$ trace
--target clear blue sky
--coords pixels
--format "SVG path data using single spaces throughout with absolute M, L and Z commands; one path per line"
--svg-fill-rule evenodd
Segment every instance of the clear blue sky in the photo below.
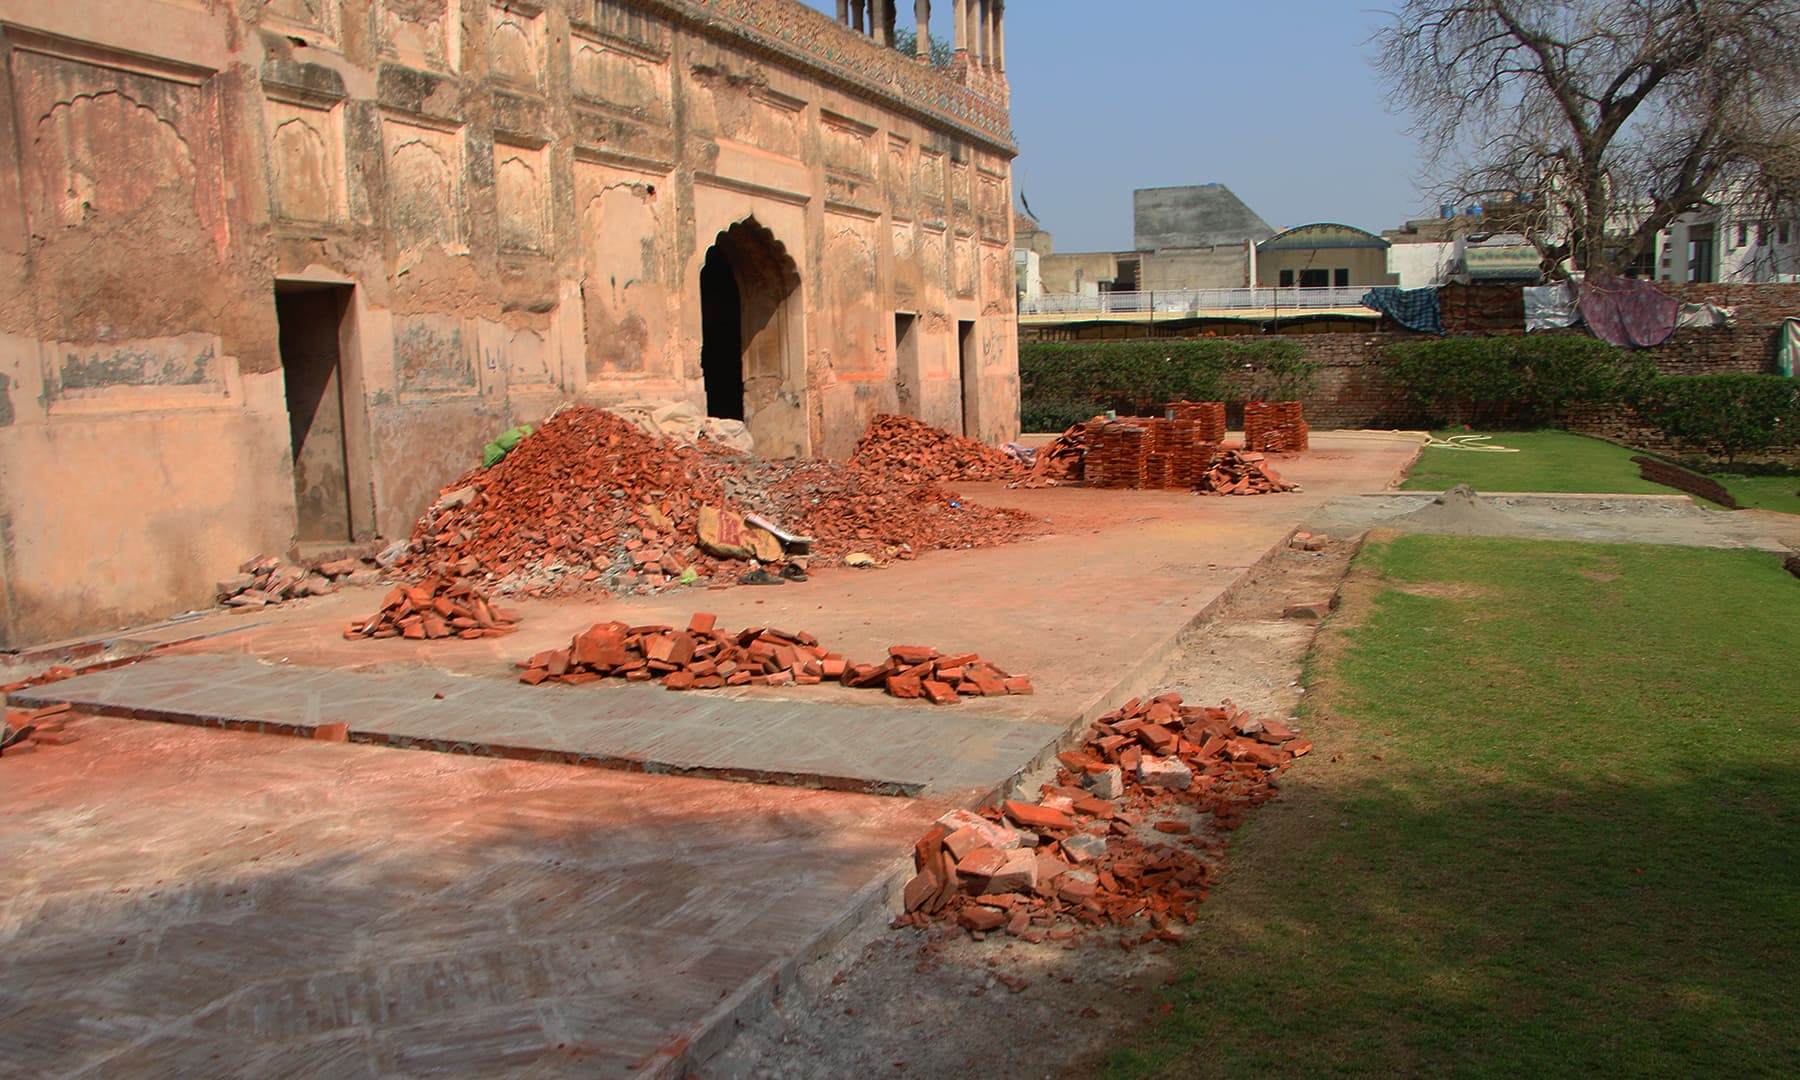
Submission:
M 1333 220 L 1380 232 L 1429 211 L 1417 185 L 1418 156 L 1404 118 L 1386 112 L 1384 92 L 1369 63 L 1368 36 L 1385 21 L 1383 14 L 1353 1 L 1291 0 L 1285 3 L 1232 3 L 1225 0 L 1011 0 L 1006 10 L 1007 62 L 1019 154 L 1013 178 L 1060 251 L 1129 249 L 1132 245 L 1131 192 L 1137 188 L 1223 182 L 1274 227 Z M 933 0 L 934 33 L 950 34 L 950 3 Z M 901 0 L 899 23 L 911 26 L 912 5 Z M 835 14 L 835 0 L 814 0 L 814 6 Z

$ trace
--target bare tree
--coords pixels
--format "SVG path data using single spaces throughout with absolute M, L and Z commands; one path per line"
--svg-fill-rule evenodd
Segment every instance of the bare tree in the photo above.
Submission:
M 1548 276 L 1560 276 L 1566 259 L 1579 269 L 1620 271 L 1654 250 L 1658 233 L 1680 216 L 1728 194 L 1736 205 L 1789 206 L 1800 193 L 1800 0 L 1406 0 L 1374 41 L 1396 104 L 1412 115 L 1441 195 L 1460 204 L 1479 202 L 1499 214 L 1495 226 L 1520 230 L 1537 246 Z

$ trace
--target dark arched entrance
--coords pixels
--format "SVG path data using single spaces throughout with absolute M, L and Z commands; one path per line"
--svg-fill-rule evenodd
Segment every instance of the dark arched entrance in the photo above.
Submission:
M 729 261 L 718 245 L 708 252 L 700 277 L 703 330 L 701 362 L 705 388 L 707 415 L 715 417 L 743 420 L 745 416 L 742 334 L 742 309 L 738 286 Z
M 701 366 L 709 415 L 743 420 L 755 441 L 758 453 L 767 457 L 806 456 L 810 445 L 798 296 L 799 276 L 796 264 L 773 234 L 752 216 L 719 233 L 703 262 L 700 277 L 702 329 Z

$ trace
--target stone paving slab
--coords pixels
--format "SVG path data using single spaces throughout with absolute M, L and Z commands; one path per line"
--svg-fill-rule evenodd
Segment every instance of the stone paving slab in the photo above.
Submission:
M 792 979 L 794 967 L 887 906 L 886 888 L 915 839 L 949 804 L 936 798 L 902 799 L 442 755 L 92 717 L 70 723 L 80 741 L 0 758 L 0 864 L 9 868 L 0 895 L 0 1077 L 104 1077 L 681 1076 Z
M 888 708 L 823 705 L 626 685 L 535 687 L 489 678 L 461 677 L 424 669 L 372 673 L 267 664 L 244 655 L 167 655 L 14 693 L 11 700 L 28 707 L 62 703 L 108 715 L 307 736 L 322 723 L 347 722 L 352 741 L 418 749 L 899 795 L 992 791 L 1025 769 L 1062 734 L 1062 725 L 1021 721 L 920 704 Z

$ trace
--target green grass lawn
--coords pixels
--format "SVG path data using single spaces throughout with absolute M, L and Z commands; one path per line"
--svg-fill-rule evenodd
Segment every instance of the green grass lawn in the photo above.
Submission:
M 1719 474 L 1714 477 L 1725 485 L 1741 507 L 1766 509 L 1792 514 L 1800 514 L 1800 476 L 1770 476 L 1748 477 Z
M 1800 584 L 1767 555 L 1744 551 L 1422 536 L 1371 543 L 1359 558 L 1341 614 L 1323 629 L 1309 666 L 1307 726 L 1319 749 L 1295 765 L 1283 799 L 1252 816 L 1226 875 L 1183 949 L 1184 978 L 1169 992 L 1173 1008 L 1109 1062 L 1115 1076 L 1775 1076 L 1800 1073 Z
M 1427 447 L 1403 484 L 1403 489 L 1440 491 L 1465 482 L 1479 492 L 1542 492 L 1674 494 L 1674 490 L 1639 478 L 1637 466 L 1630 461 L 1635 451 L 1601 440 L 1554 430 L 1496 433 L 1484 444 L 1518 449 L 1518 453 L 1466 452 Z M 1457 433 L 1440 431 L 1439 438 Z

